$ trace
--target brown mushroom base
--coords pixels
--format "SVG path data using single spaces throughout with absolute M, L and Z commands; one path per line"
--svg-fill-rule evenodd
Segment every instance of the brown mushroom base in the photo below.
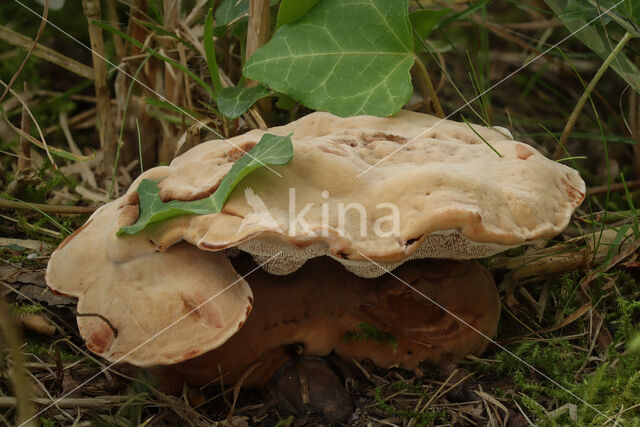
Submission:
M 439 366 L 455 363 L 468 354 L 479 354 L 487 347 L 487 338 L 495 335 L 500 311 L 499 296 L 493 280 L 487 269 L 474 261 L 422 260 L 408 262 L 389 274 L 373 279 L 365 279 L 347 272 L 342 265 L 324 256 L 307 262 L 303 268 L 288 276 L 272 276 L 260 270 L 251 273 L 247 278 L 251 285 L 255 300 L 252 312 L 241 329 L 222 346 L 191 360 L 156 369 L 165 387 L 181 385 L 183 381 L 192 386 L 200 386 L 220 378 L 227 385 L 236 383 L 244 373 L 243 386 L 262 387 L 290 358 L 290 346 L 297 345 L 303 356 L 328 354 L 333 351 L 347 361 L 368 359 L 380 368 L 399 367 L 413 371 L 422 362 Z M 248 274 L 256 266 L 248 256 L 240 256 L 232 262 L 240 275 Z

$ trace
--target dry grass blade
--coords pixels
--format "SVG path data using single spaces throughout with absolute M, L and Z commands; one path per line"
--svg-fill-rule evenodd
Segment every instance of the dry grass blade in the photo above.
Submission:
M 29 140 L 44 149 L 54 169 L 57 169 L 57 166 L 51 155 L 51 150 L 58 153 L 65 151 L 61 150 L 55 149 L 50 150 L 38 123 L 25 101 L 17 94 L 4 82 L 0 79 L 0 83 L 11 93 L 15 96 L 23 107 L 24 110 L 28 113 L 36 127 L 40 136 L 41 140 L 39 141 L 32 137 L 21 129 L 17 128 L 9 121 L 7 117 L 3 114 L 5 122 L 21 136 Z
M 9 349 L 14 365 L 13 364 L 12 375 L 13 391 L 16 396 L 13 400 L 13 405 L 17 406 L 16 424 L 20 424 L 24 423 L 29 426 L 37 424 L 30 422 L 34 411 L 30 401 L 31 397 L 29 392 L 30 388 L 24 366 L 24 361 L 20 347 L 22 345 L 20 337 L 4 298 L 0 296 L 0 330 Z
M 30 157 L 31 155 L 31 145 L 25 138 L 21 136 L 19 140 L 18 162 L 17 166 L 18 170 L 23 170 L 29 167 L 31 163 Z M 21 130 L 28 134 L 29 132 L 29 119 L 28 114 L 25 108 L 23 108 L 21 114 Z M 27 84 L 28 83 L 24 82 L 24 90 L 25 98 L 28 99 L 29 95 L 27 91 Z
M 94 84 L 97 101 L 98 129 L 100 140 L 100 144 L 103 151 L 104 167 L 105 172 L 115 168 L 116 150 L 116 142 L 111 114 L 111 98 L 110 91 L 107 80 L 107 63 L 105 60 L 104 43 L 102 33 L 102 29 L 92 24 L 92 21 L 100 21 L 101 17 L 100 0 L 83 0 L 83 9 L 88 21 L 89 34 L 91 42 L 91 48 L 94 76 Z
M 94 79 L 93 69 L 52 49 L 38 44 L 35 47 L 32 53 L 33 55 L 67 70 L 77 75 L 90 80 Z M 0 25 L 0 39 L 12 45 L 25 49 L 30 49 L 34 44 L 34 40 L 28 37 L 13 31 L 4 26 Z

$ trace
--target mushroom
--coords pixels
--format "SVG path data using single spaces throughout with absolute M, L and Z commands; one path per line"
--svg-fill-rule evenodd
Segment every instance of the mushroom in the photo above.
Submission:
M 255 355 L 243 357 L 245 347 L 266 356 L 292 342 L 303 342 L 308 354 L 326 354 L 332 350 L 347 358 L 371 357 L 378 366 L 398 365 L 412 370 L 423 359 L 435 364 L 455 361 L 469 352 L 482 352 L 486 339 L 437 308 L 391 275 L 372 281 L 354 277 L 322 258 L 295 275 L 276 280 L 263 273 L 248 277 L 263 301 L 264 313 L 248 317 L 264 329 L 243 327 L 252 305 L 251 289 L 232 267 L 223 251 L 238 248 L 251 254 L 258 263 L 279 254 L 263 267 L 270 272 L 284 275 L 298 270 L 308 259 L 328 255 L 361 277 L 376 277 L 414 258 L 476 258 L 561 232 L 584 197 L 584 184 L 576 171 L 545 158 L 537 150 L 491 129 L 441 120 L 427 115 L 404 111 L 389 119 L 367 116 L 344 118 L 316 112 L 285 126 L 248 132 L 231 140 L 204 142 L 174 160 L 170 165 L 146 170 L 123 196 L 100 209 L 53 253 L 47 271 L 47 283 L 55 291 L 78 297 L 78 325 L 90 349 L 108 359 L 142 366 L 167 365 L 187 360 L 221 347 L 188 366 L 209 366 L 212 360 L 232 360 L 233 366 L 224 367 L 237 375 Z M 139 209 L 136 188 L 142 178 L 158 180 L 162 200 L 195 200 L 212 194 L 235 161 L 267 132 L 282 136 L 293 133 L 294 157 L 290 164 L 273 168 L 281 177 L 266 168 L 256 170 L 240 182 L 220 213 L 180 216 L 155 224 L 137 235 L 116 237 L 117 230 L 136 221 Z M 398 274 L 490 337 L 495 331 L 499 310 L 495 288 L 489 275 L 476 262 L 422 261 L 398 268 Z M 340 341 L 346 332 L 356 330 L 361 322 L 397 336 L 397 355 L 385 343 Z M 268 325 L 293 319 L 296 330 Z M 290 297 L 299 304 L 289 308 Z M 278 318 L 277 310 L 291 317 Z M 255 378 L 269 376 L 258 371 Z
M 114 220 L 119 217 L 116 213 L 126 207 L 122 199 L 99 208 L 83 226 L 61 243 L 51 257 L 46 273 L 47 285 L 56 292 L 78 298 L 77 314 L 79 331 L 91 351 L 111 361 L 126 362 L 139 366 L 147 366 L 176 363 L 199 355 L 219 346 L 239 330 L 251 310 L 253 298 L 250 287 L 235 271 L 224 253 L 204 252 L 186 243 L 177 244 L 163 252 L 156 252 L 156 246 L 142 236 L 129 237 L 125 245 L 114 236 L 120 225 Z
M 302 356 L 322 356 L 334 352 L 347 361 L 368 359 L 381 368 L 398 367 L 413 370 L 422 362 L 438 366 L 454 364 L 468 354 L 481 354 L 496 331 L 500 310 L 498 291 L 488 270 L 475 261 L 429 260 L 414 260 L 403 265 L 394 272 L 374 279 L 361 278 L 348 272 L 334 260 L 322 257 L 311 260 L 295 273 L 285 276 L 274 276 L 259 270 L 248 276 L 255 299 L 253 310 L 243 327 L 222 346 L 203 355 L 156 371 L 157 377 L 169 388 L 181 389 L 183 380 L 193 386 L 200 386 L 219 378 L 226 384 L 235 384 L 245 373 L 243 386 L 262 387 L 291 358 L 286 346 L 300 345 Z M 238 273 L 247 274 L 256 267 L 245 254 L 233 260 Z M 362 325 L 377 331 L 382 339 L 357 333 Z M 420 294 L 405 285 L 402 281 L 411 284 Z M 432 299 L 447 310 L 433 304 Z
M 167 246 L 182 238 L 204 250 L 216 251 L 236 247 L 252 254 L 259 264 L 279 252 L 281 254 L 264 268 L 275 274 L 289 274 L 310 258 L 328 255 L 341 262 L 347 269 L 363 277 L 376 277 L 412 258 L 443 258 L 470 259 L 488 256 L 515 246 L 556 235 L 566 227 L 572 213 L 584 198 L 585 186 L 577 171 L 546 158 L 535 149 L 489 128 L 443 120 L 420 113 L 402 111 L 390 118 L 366 116 L 343 118 L 320 112 L 313 113 L 287 125 L 263 131 L 255 130 L 231 139 L 232 144 L 244 150 L 253 147 L 265 132 L 280 135 L 293 133 L 294 159 L 285 167 L 258 169 L 240 183 L 220 213 L 176 218 L 152 230 L 153 238 Z M 241 151 L 223 141 L 211 141 L 199 145 L 174 160 L 170 166 L 151 170 L 142 176 L 159 178 L 160 195 L 163 200 L 193 200 L 212 194 Z M 135 214 L 128 219 L 127 225 L 135 221 Z M 138 187 L 134 182 L 130 194 Z M 131 209 L 138 208 L 134 199 Z

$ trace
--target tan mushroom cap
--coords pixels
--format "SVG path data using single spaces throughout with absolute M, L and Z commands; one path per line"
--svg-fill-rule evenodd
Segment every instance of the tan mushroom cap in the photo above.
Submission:
M 47 284 L 55 291 L 78 298 L 78 324 L 80 332 L 90 350 L 113 362 L 127 362 L 140 366 L 178 363 L 218 347 L 237 332 L 247 318 L 252 306 L 252 294 L 248 285 L 234 270 L 224 253 L 203 252 L 186 243 L 176 244 L 164 252 L 156 252 L 158 247 L 145 236 L 119 238 L 115 237 L 117 214 L 125 204 L 121 198 L 97 210 L 84 226 L 66 239 L 52 255 L 46 273 Z
M 281 177 L 266 168 L 259 169 L 243 180 L 230 197 L 221 213 L 177 219 L 155 228 L 156 238 L 168 244 L 181 237 L 204 250 L 220 250 L 236 246 L 252 254 L 258 262 L 282 252 L 266 269 L 274 274 L 287 274 L 299 268 L 308 258 L 329 254 L 359 276 L 374 277 L 385 272 L 367 259 L 382 263 L 385 269 L 392 269 L 407 259 L 424 257 L 466 259 L 488 256 L 523 243 L 556 235 L 566 227 L 572 213 L 584 198 L 585 186 L 577 171 L 546 158 L 534 148 L 511 139 L 502 132 L 480 126 L 454 122 L 419 113 L 402 111 L 393 117 L 383 118 L 368 116 L 341 118 L 322 112 L 313 113 L 285 126 L 272 128 L 266 132 L 278 135 L 293 133 L 294 157 L 289 165 L 273 168 Z M 242 151 L 223 141 L 217 140 L 201 144 L 174 160 L 170 166 L 148 172 L 158 179 L 163 200 L 194 200 L 211 194 Z M 231 139 L 232 144 L 247 150 L 257 143 L 265 131 L 255 130 Z M 303 213 L 307 227 L 294 219 Z M 397 208 L 397 223 L 391 219 Z M 136 182 L 129 191 L 135 192 Z M 488 144 L 502 155 L 497 155 Z

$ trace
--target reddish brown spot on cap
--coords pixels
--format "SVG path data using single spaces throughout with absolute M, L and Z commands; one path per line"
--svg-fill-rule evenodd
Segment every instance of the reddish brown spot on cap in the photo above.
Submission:
M 110 347 L 115 337 L 111 328 L 101 320 L 96 320 L 91 322 L 90 331 L 87 338 L 87 347 L 92 351 L 96 353 L 103 353 Z
M 530 157 L 533 153 L 531 150 L 522 144 L 517 144 L 515 147 L 515 151 L 518 158 L 522 160 L 525 160 Z

